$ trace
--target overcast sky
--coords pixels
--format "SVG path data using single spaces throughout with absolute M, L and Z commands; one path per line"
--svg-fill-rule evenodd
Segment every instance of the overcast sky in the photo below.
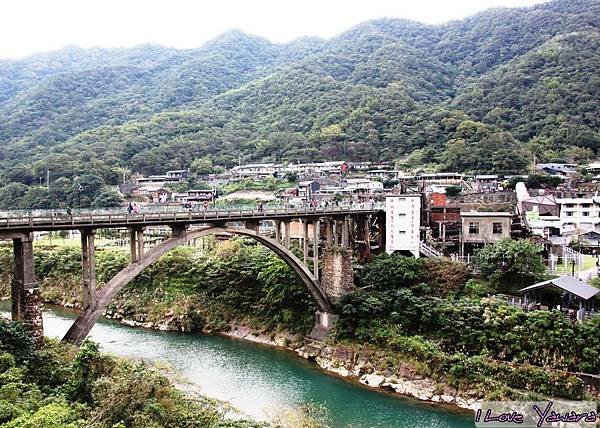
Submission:
M 400 17 L 433 24 L 461 18 L 491 7 L 506 6 L 511 7 L 528 6 L 544 0 L 283 0 L 7 0 L 0 3 L 0 58 L 21 57 L 32 53 L 57 49 L 66 45 L 116 47 L 131 46 L 149 42 L 171 47 L 184 48 L 196 47 L 226 30 L 234 28 L 253 34 L 265 37 L 274 42 L 286 42 L 301 36 L 331 37 L 362 21 L 383 17 Z

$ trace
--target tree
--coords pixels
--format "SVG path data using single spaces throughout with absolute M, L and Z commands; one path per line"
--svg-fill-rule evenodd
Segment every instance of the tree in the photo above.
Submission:
M 424 278 L 422 261 L 413 257 L 408 257 L 397 255 L 389 255 L 384 253 L 376 257 L 362 269 L 358 275 L 359 283 L 363 286 L 372 287 L 377 290 L 394 289 L 417 286 Z
M 103 179 L 95 175 L 89 174 L 84 174 L 74 180 L 73 187 L 70 197 L 71 206 L 84 207 L 90 207 L 92 203 L 98 196 L 102 190 L 105 184 Z
M 462 188 L 459 186 L 447 186 L 445 190 L 446 195 L 450 197 L 456 196 L 462 192 Z
M 56 205 L 56 201 L 52 198 L 51 194 L 46 187 L 38 186 L 33 186 L 35 187 L 30 187 L 27 193 L 23 199 L 23 207 L 31 209 L 48 209 L 53 207 Z
M 0 189 L 0 207 L 4 209 L 15 209 L 22 208 L 24 204 L 24 198 L 28 191 L 28 187 L 26 185 L 19 183 L 10 183 Z
M 113 189 L 108 187 L 103 189 L 97 197 L 93 201 L 91 205 L 92 208 L 100 208 L 117 207 L 121 206 L 123 202 L 123 198 Z
M 525 239 L 517 240 L 505 239 L 490 245 L 487 245 L 476 251 L 474 259 L 475 266 L 480 270 L 481 274 L 497 287 L 498 291 L 509 292 L 528 285 L 542 278 L 546 270 L 541 257 L 542 246 Z
M 214 169 L 212 161 L 207 157 L 203 157 L 194 160 L 190 166 L 190 172 L 195 175 L 200 176 L 209 174 L 214 173 L 215 169 Z

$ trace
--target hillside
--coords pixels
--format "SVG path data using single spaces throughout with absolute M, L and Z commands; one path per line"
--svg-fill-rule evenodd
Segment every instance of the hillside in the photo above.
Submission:
M 195 157 L 209 156 L 215 164 L 231 166 L 240 162 L 267 160 L 290 161 L 315 159 L 396 160 L 408 157 L 411 166 L 428 165 L 436 169 L 511 173 L 525 170 L 532 153 L 542 160 L 579 160 L 595 157 L 600 146 L 599 59 L 600 2 L 596 0 L 555 1 L 524 9 L 492 9 L 462 20 L 434 26 L 398 19 L 367 21 L 330 40 L 304 38 L 282 45 L 232 30 L 198 48 L 184 51 L 143 45 L 132 49 L 89 49 L 69 48 L 16 61 L 0 61 L 0 166 L 4 183 L 35 184 L 50 169 L 52 181 L 59 180 L 66 189 L 82 174 L 92 174 L 108 184 L 115 184 L 124 172 L 157 173 L 169 168 L 187 168 Z M 0 206 L 16 189 L 14 185 L 8 189 L 0 189 Z

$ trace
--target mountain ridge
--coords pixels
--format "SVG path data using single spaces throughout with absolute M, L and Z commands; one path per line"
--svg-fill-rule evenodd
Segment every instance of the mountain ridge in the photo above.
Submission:
M 363 22 L 330 39 L 302 38 L 281 45 L 233 29 L 195 49 L 177 50 L 153 46 L 114 50 L 69 48 L 66 52 L 37 56 L 15 64 L 0 63 L 0 171 L 5 182 L 33 185 L 46 170 L 54 171 L 53 179 L 75 180 L 83 173 L 95 174 L 108 184 L 115 184 L 123 170 L 149 174 L 173 168 L 187 168 L 196 157 L 210 157 L 214 163 L 229 167 L 239 162 L 326 159 L 369 160 L 401 160 L 409 156 L 409 165 L 448 170 L 490 172 L 494 165 L 460 154 L 462 149 L 491 160 L 500 141 L 508 148 L 496 162 L 507 173 L 524 172 L 533 151 L 543 160 L 577 160 L 595 157 L 600 147 L 598 93 L 594 70 L 600 69 L 597 36 L 600 26 L 600 2 L 596 0 L 553 1 L 526 8 L 488 10 L 462 20 L 432 26 L 390 17 Z M 555 59 L 550 51 L 561 45 Z M 477 144 L 490 147 L 474 150 Z M 31 170 L 23 174 L 24 164 Z

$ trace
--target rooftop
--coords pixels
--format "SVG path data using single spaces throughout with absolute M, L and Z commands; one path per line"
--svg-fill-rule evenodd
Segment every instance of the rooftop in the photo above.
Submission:
M 600 293 L 600 289 L 594 287 L 585 282 L 570 276 L 565 275 L 560 277 L 537 283 L 519 290 L 519 292 L 524 293 L 538 289 L 546 288 L 554 286 L 568 292 L 585 300 L 589 299 Z
M 512 217 L 513 214 L 509 212 L 485 212 L 470 211 L 466 212 L 461 212 L 461 216 L 464 217 Z

